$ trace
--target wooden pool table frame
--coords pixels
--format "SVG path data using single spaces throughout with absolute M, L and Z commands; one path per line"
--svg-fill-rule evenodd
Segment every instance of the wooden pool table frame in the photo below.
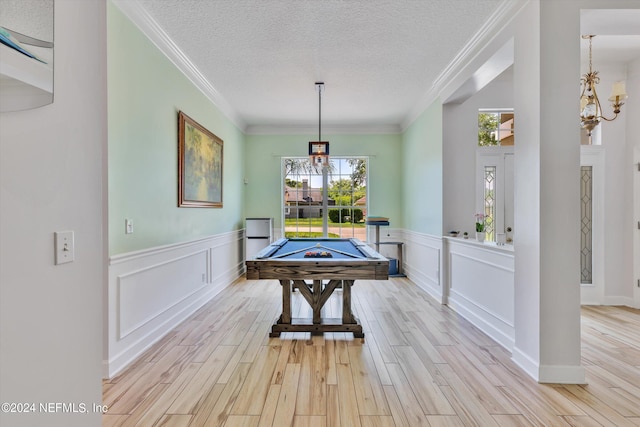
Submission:
M 351 288 L 356 280 L 388 280 L 389 261 L 357 239 L 349 239 L 353 245 L 365 247 L 369 257 L 348 259 L 344 258 L 309 258 L 299 259 L 277 258 L 254 258 L 246 261 L 246 278 L 250 280 L 275 279 L 280 281 L 282 289 L 282 313 L 272 328 L 269 337 L 279 337 L 282 332 L 310 332 L 315 335 L 327 332 L 352 332 L 355 338 L 364 338 L 362 326 L 357 318 L 353 315 L 351 307 Z M 313 318 L 291 318 L 291 294 L 294 288 L 298 289 L 313 310 Z M 342 285 L 342 318 L 321 318 L 321 309 L 335 290 Z M 282 245 L 282 239 L 272 245 Z

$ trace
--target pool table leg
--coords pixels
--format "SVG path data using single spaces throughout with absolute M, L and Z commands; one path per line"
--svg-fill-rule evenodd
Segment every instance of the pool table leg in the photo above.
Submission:
M 282 313 L 272 328 L 269 337 L 279 337 L 282 332 L 309 332 L 313 335 L 320 335 L 326 332 L 353 332 L 354 338 L 364 338 L 364 333 L 357 319 L 353 314 L 351 307 L 351 289 L 355 280 L 330 280 L 323 290 L 322 280 L 315 280 L 308 286 L 300 282 L 296 285 L 313 310 L 313 319 L 296 319 L 297 324 L 292 324 L 291 301 L 292 286 L 296 281 L 281 279 L 280 283 L 282 288 Z M 321 310 L 328 299 L 341 282 L 343 292 L 342 317 L 342 323 L 337 323 L 341 319 L 327 319 L 328 323 L 324 324 L 321 315 Z
M 354 283 L 354 280 L 343 280 L 343 291 L 342 324 L 354 324 L 358 323 L 357 320 L 353 314 L 351 307 L 351 289 Z
M 282 288 L 282 312 L 280 317 L 276 323 L 279 324 L 291 324 L 291 280 L 279 280 Z M 275 332 L 272 328 L 272 332 L 268 335 L 271 337 L 279 337 L 281 332 Z
M 313 280 L 313 291 L 311 305 L 313 313 L 312 323 L 317 325 L 321 323 L 321 310 L 322 306 L 319 303 L 322 292 L 322 280 Z
M 362 327 L 359 323 L 357 318 L 353 314 L 351 306 L 351 289 L 355 281 L 353 280 L 343 280 L 343 306 L 342 313 L 343 311 L 342 321 L 343 325 L 356 325 L 353 329 L 353 334 L 354 338 L 364 338 L 364 332 L 362 331 Z

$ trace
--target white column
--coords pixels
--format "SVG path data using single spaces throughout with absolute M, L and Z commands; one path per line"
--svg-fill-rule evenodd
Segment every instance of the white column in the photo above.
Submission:
M 515 342 L 513 359 L 539 382 L 582 383 L 586 380 L 580 361 L 579 216 L 579 177 L 580 153 L 576 87 L 579 76 L 579 9 L 569 2 L 552 2 L 533 0 L 521 16 L 522 22 L 515 39 L 514 93 L 515 109 L 519 121 L 515 124 L 518 140 L 515 149 L 515 248 L 516 252 L 515 275 Z

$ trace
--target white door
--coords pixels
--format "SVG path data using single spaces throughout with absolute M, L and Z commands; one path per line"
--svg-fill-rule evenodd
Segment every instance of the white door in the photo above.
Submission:
M 514 158 L 513 147 L 482 147 L 477 150 L 476 161 L 476 211 L 492 216 L 487 225 L 487 240 L 496 241 L 496 233 L 504 233 L 508 236 L 513 236 L 514 212 Z M 512 233 L 507 233 L 507 228 L 512 228 Z
M 504 230 L 510 237 L 513 233 L 508 231 L 510 228 L 513 232 L 514 222 L 514 153 L 505 153 L 504 160 L 504 173 L 505 177 L 504 188 Z

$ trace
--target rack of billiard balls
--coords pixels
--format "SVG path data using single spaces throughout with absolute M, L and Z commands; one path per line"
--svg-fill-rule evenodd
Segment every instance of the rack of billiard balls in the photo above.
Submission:
M 332 258 L 333 256 L 331 252 L 325 251 L 308 251 L 304 253 L 304 258 Z

